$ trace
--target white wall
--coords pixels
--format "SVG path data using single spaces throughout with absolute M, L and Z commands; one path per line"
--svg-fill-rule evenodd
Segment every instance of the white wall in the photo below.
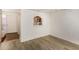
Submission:
M 20 13 L 15 10 L 11 9 L 5 9 L 4 11 L 3 9 L 3 14 L 5 14 L 7 19 L 7 33 L 18 32 L 19 34 L 20 30 L 19 32 L 20 27 L 19 29 L 20 25 L 19 27 L 20 23 L 19 25 L 20 17 Z
M 2 15 L 2 11 L 0 9 L 0 42 L 1 40 L 1 33 L 2 35 L 1 30 L 1 25 Z
M 19 10 L 19 12 L 15 14 L 17 15 L 16 17 L 17 27 L 17 31 L 19 35 L 20 33 L 20 25 L 21 15 Z
M 51 18 L 51 33 L 50 31 L 51 35 L 61 38 L 62 38 L 68 41 L 70 41 L 74 43 L 79 44 L 79 10 L 59 10 L 50 14 Z
M 51 13 L 42 13 L 34 11 L 28 10 L 21 10 L 21 29 L 20 27 L 21 31 L 21 41 L 26 41 L 36 38 L 50 34 L 52 35 L 63 39 L 74 43 L 79 44 L 79 10 L 53 10 L 53 12 Z M 43 25 L 41 26 L 34 26 L 33 23 L 33 17 L 39 15 L 43 18 Z
M 35 11 L 27 10 L 21 10 L 21 41 L 26 41 L 36 38 L 50 34 L 49 33 L 49 15 L 46 13 L 40 13 Z M 33 17 L 36 16 L 39 15 L 42 17 L 43 25 L 37 26 L 33 25 Z

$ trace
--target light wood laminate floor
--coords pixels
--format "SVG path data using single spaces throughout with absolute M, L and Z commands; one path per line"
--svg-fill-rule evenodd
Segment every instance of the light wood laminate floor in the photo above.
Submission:
M 79 50 L 79 45 L 77 45 L 75 44 L 61 39 L 48 35 L 49 36 L 46 36 L 39 38 L 28 41 L 24 42 L 20 42 L 19 39 L 12 40 L 8 41 L 6 41 L 0 44 L 0 49 L 3 50 Z

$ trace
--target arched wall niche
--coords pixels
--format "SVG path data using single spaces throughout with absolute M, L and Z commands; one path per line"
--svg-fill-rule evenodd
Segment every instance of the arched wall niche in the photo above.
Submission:
M 34 21 L 34 25 L 42 25 L 42 18 L 39 16 L 35 16 L 33 20 Z

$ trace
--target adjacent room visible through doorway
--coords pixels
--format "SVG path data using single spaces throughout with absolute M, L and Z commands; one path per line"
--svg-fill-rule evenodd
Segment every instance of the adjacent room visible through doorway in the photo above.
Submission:
M 20 10 L 16 9 L 2 9 L 2 37 L 1 42 L 5 41 L 16 40 L 14 39 L 19 39 L 20 35 Z

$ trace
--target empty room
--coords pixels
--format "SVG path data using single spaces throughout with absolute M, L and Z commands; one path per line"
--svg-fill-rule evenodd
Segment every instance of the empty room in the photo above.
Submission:
M 20 10 L 16 9 L 2 9 L 0 15 L 1 13 L 1 15 L 0 19 L 1 17 L 0 23 L 1 21 L 0 28 L 1 28 L 0 32 L 1 36 L 0 34 L 1 39 L 0 46 L 0 50 L 78 50 L 79 48 L 79 9 L 18 9 Z

